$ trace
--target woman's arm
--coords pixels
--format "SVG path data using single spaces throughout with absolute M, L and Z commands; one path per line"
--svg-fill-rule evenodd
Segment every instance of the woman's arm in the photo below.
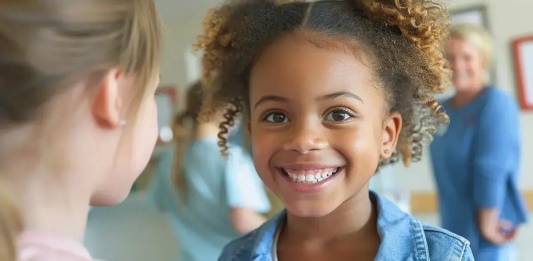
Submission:
M 241 208 L 231 208 L 231 220 L 232 224 L 236 231 L 243 235 L 248 233 L 256 229 L 268 220 L 262 215 L 258 213 L 253 209 Z
M 460 260 L 463 261 L 475 261 L 470 245 L 466 245 L 466 246 L 463 252 Z
M 514 232 L 508 223 L 499 219 L 501 207 L 506 195 L 506 189 L 511 173 L 516 166 L 520 148 L 519 116 L 517 107 L 513 99 L 501 92 L 491 93 L 487 103 L 478 120 L 478 127 L 474 141 L 473 160 L 473 197 L 478 216 L 478 225 L 482 236 L 494 244 L 504 244 L 514 239 Z
M 516 238 L 517 232 L 516 228 L 513 227 L 513 224 L 499 218 L 499 213 L 498 209 L 494 208 L 487 208 L 478 210 L 478 218 L 479 228 L 482 235 L 485 239 L 492 243 L 496 245 L 503 245 L 514 240 Z
M 267 219 L 261 213 L 267 213 L 271 208 L 263 183 L 259 178 L 251 159 L 242 149 L 234 149 L 229 152 L 228 167 L 226 170 L 226 184 L 227 202 L 231 209 L 231 221 L 234 228 L 241 234 L 246 234 L 262 225 Z

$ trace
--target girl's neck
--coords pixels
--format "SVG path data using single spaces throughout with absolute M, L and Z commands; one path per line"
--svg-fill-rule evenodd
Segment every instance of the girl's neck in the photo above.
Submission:
M 369 242 L 373 239 L 380 240 L 377 231 L 377 211 L 370 200 L 368 190 L 362 189 L 359 193 L 343 203 L 335 210 L 331 213 L 325 216 L 316 218 L 301 218 L 287 213 L 287 222 L 282 232 L 282 236 L 289 245 L 294 245 L 303 244 L 319 246 L 348 242 L 349 243 L 365 241 Z
M 79 181 L 63 179 L 60 177 L 74 177 L 75 175 L 48 172 L 48 168 L 37 164 L 27 165 L 32 161 L 24 158 L 25 165 L 21 162 L 12 162 L 3 168 L 5 179 L 1 182 L 6 182 L 12 193 L 22 215 L 24 224 L 24 230 L 33 233 L 37 233 L 68 238 L 82 243 L 86 226 L 90 200 L 90 192 L 80 187 Z

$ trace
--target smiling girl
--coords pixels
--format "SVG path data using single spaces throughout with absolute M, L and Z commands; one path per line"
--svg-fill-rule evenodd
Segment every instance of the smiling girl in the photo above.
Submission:
M 208 115 L 229 103 L 233 105 L 225 114 L 226 121 L 221 126 L 222 133 L 233 124 L 235 118 L 242 112 L 247 117 L 255 166 L 262 180 L 283 202 L 287 209 L 256 230 L 227 246 L 219 260 L 292 260 L 473 260 L 468 241 L 445 230 L 425 225 L 398 209 L 395 205 L 369 190 L 368 183 L 379 167 L 402 159 L 406 165 L 420 158 L 423 143 L 430 140 L 436 125 L 447 121 L 446 115 L 438 111 L 439 106 L 434 100 L 434 95 L 443 91 L 449 85 L 449 74 L 442 50 L 448 31 L 447 12 L 433 1 L 420 0 L 317 1 L 309 2 L 255 0 L 243 1 L 234 0 L 229 2 L 210 14 L 206 21 L 206 31 L 199 44 L 204 52 L 205 80 L 213 83 L 204 113 Z M 227 150 L 224 136 L 220 136 L 223 151 Z

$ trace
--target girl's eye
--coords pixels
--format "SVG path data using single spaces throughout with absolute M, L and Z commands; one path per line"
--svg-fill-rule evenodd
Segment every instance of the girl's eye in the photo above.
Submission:
M 325 118 L 326 121 L 337 122 L 343 122 L 349 120 L 354 117 L 355 117 L 355 113 L 352 112 L 347 110 L 348 109 L 336 109 L 327 114 Z
M 267 122 L 274 123 L 287 123 L 289 120 L 288 116 L 285 115 L 285 114 L 278 112 L 272 112 L 267 114 L 266 114 L 263 120 Z

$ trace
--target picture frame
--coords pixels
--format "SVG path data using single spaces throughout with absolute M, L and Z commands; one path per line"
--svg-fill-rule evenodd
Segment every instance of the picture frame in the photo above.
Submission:
M 527 36 L 517 38 L 512 41 L 512 48 L 515 70 L 515 74 L 520 107 L 524 111 L 533 111 L 533 35 Z
M 485 27 L 490 31 L 490 26 L 488 16 L 488 9 L 486 5 L 473 5 L 467 7 L 456 9 L 450 10 L 450 19 L 452 24 L 463 23 L 470 23 Z
M 177 105 L 178 99 L 178 87 L 173 85 L 164 85 L 157 88 L 156 93 L 159 95 L 163 95 L 168 96 L 171 100 L 173 106 L 175 107 Z

